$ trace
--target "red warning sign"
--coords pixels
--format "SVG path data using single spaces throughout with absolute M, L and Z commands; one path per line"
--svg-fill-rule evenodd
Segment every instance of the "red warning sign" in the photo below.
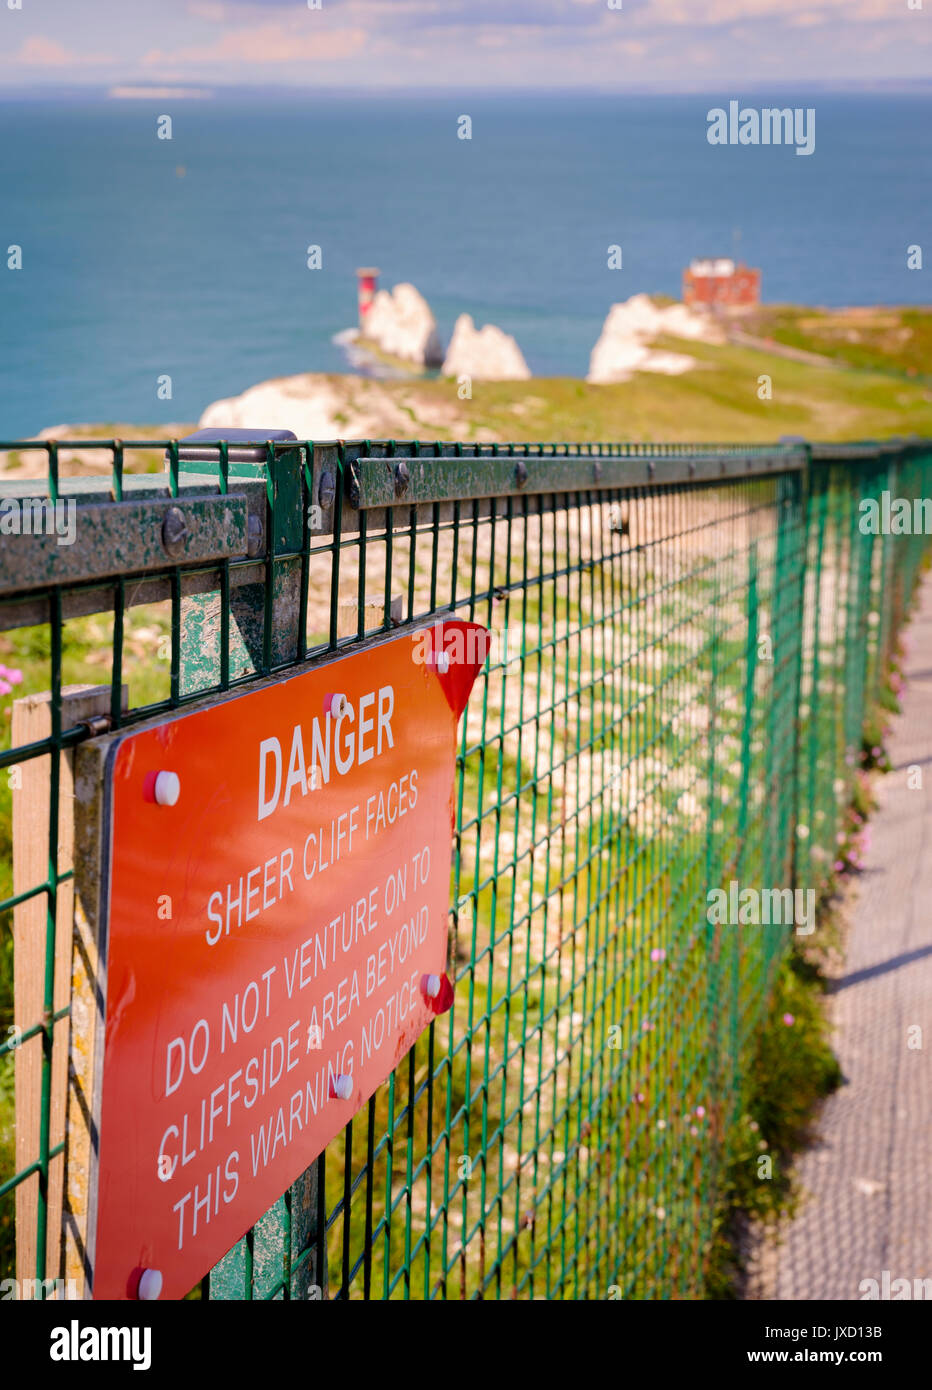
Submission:
M 109 749 L 104 801 L 110 848 L 109 903 L 105 905 L 106 1006 L 97 1157 L 88 1248 L 94 1298 L 130 1298 L 183 1296 L 294 1181 L 386 1079 L 435 1014 L 451 1004 L 447 948 L 456 727 L 488 646 L 485 629 L 459 621 L 398 637 L 117 739 Z

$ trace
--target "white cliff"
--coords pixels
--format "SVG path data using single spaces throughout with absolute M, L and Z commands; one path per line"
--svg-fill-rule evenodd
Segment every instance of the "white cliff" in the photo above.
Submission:
M 421 396 L 418 379 L 412 379 L 397 390 L 399 383 L 364 377 L 308 373 L 261 382 L 235 397 L 215 401 L 205 409 L 198 423 L 200 427 L 291 429 L 299 439 L 409 438 L 415 421 L 415 430 L 427 437 L 437 429 L 460 433 L 466 425 L 448 399 Z
M 332 383 L 324 376 L 313 374 L 304 375 L 268 380 L 251 387 L 238 396 L 215 401 L 205 409 L 198 423 L 198 428 L 248 428 L 256 426 L 272 429 L 291 429 L 299 439 L 338 438 L 343 432 L 336 420 L 342 401 Z
M 530 380 L 531 373 L 515 339 L 490 323 L 477 330 L 471 315 L 463 313 L 457 320 L 442 368 L 443 375 L 457 377 L 466 376 L 479 380 Z
M 656 306 L 647 294 L 638 294 L 624 302 L 613 305 L 603 325 L 602 332 L 591 354 L 587 380 L 592 383 L 626 382 L 636 370 L 678 375 L 695 367 L 695 359 L 685 354 L 655 350 L 650 345 L 660 335 L 710 342 L 722 342 L 721 330 L 709 319 L 679 303 L 664 307 Z

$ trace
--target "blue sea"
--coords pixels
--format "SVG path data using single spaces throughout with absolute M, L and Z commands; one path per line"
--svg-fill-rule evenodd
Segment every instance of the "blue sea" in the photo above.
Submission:
M 356 321 L 355 267 L 377 264 L 385 286 L 410 279 L 429 300 L 445 338 L 460 311 L 514 334 L 535 375 L 583 375 L 609 305 L 642 290 L 679 296 L 682 269 L 694 256 L 739 256 L 763 270 L 763 299 L 828 305 L 929 302 L 932 271 L 932 96 L 920 94 L 722 93 L 705 96 L 442 95 L 224 94 L 205 100 L 92 96 L 0 101 L 0 437 L 19 437 L 62 422 L 175 422 L 196 419 L 207 404 L 273 375 L 351 369 L 338 335 Z M 706 112 L 733 97 L 748 105 L 804 106 L 816 110 L 816 152 L 803 158 L 787 147 L 710 146 Z M 924 244 L 927 270 L 908 271 L 905 253 L 910 243 Z M 6 248 L 22 245 L 23 269 L 7 270 Z M 172 116 L 172 140 L 157 139 L 158 116 Z M 322 247 L 322 269 L 306 268 L 309 244 Z M 607 269 L 608 247 L 622 246 L 622 270 Z M 472 118 L 472 140 L 457 139 L 458 117 Z M 158 399 L 157 382 L 171 376 L 172 400 Z

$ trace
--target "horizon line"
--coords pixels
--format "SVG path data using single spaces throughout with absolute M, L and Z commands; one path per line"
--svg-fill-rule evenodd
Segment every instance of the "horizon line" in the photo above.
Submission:
M 295 83 L 212 81 L 207 85 L 193 77 L 185 81 L 145 81 L 122 79 L 64 84 L 52 81 L 27 84 L 0 83 L 0 97 L 45 97 L 63 100 L 76 96 L 97 95 L 119 100 L 123 91 L 154 96 L 169 90 L 179 97 L 209 98 L 220 95 L 249 93 L 311 99 L 342 94 L 355 97 L 364 96 L 374 100 L 383 97 L 408 97 L 414 99 L 429 96 L 493 95 L 503 99 L 517 99 L 531 94 L 604 97 L 649 96 L 711 96 L 737 88 L 743 92 L 824 90 L 841 93 L 898 92 L 932 92 L 932 77 L 921 76 L 901 78 L 801 78 L 768 80 L 746 79 L 736 82 L 728 78 L 714 85 L 686 86 L 679 84 L 629 84 L 624 87 L 562 84 L 520 84 L 504 90 L 498 84 L 420 85 L 413 91 L 407 83 L 386 84 L 373 89 L 371 84 L 321 83 L 312 88 Z

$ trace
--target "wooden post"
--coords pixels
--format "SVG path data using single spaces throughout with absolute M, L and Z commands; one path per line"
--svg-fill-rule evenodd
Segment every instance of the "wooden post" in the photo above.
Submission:
M 47 881 L 49 871 L 52 754 L 30 759 L 17 766 L 13 792 L 13 891 L 17 896 Z M 47 1192 L 47 1236 L 44 1262 L 36 1246 L 40 1176 L 35 1173 L 16 1187 L 16 1276 L 21 1282 L 62 1277 L 62 1203 L 64 1155 L 60 1154 L 49 1162 Z M 14 1022 L 24 1032 L 43 1020 L 49 899 L 42 891 L 14 908 Z M 15 1052 L 16 1167 L 19 1172 L 39 1159 L 42 1091 L 43 1034 L 39 1033 L 20 1045 Z M 60 1012 L 70 1001 L 74 891 L 71 879 L 59 885 L 55 918 L 53 1012 Z M 48 1146 L 51 1151 L 64 1140 L 69 1021 L 65 1016 L 53 1028 Z M 47 691 L 14 700 L 12 718 L 12 747 L 28 744 L 51 736 L 51 695 Z M 73 869 L 74 837 L 73 809 L 74 801 L 73 752 L 60 754 L 57 871 L 60 875 Z M 62 689 L 61 727 L 63 731 L 88 718 L 110 712 L 110 686 L 73 685 Z

